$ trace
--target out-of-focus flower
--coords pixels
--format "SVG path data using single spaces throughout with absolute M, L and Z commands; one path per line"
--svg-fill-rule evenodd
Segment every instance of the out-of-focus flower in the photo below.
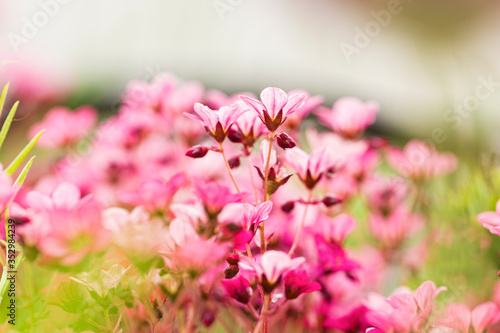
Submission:
M 57 264 L 65 266 L 70 266 L 78 263 L 89 253 L 102 251 L 109 242 L 110 238 L 109 231 L 103 228 L 101 216 L 102 206 L 90 196 L 82 198 L 79 189 L 74 185 L 67 183 L 61 183 L 50 196 L 34 191 L 27 194 L 28 206 L 35 211 L 32 221 L 19 230 L 23 245 L 35 247 L 41 253 L 43 262 L 50 264 Z
M 435 284 L 431 281 L 425 281 L 413 294 L 409 291 L 403 291 L 393 294 L 388 300 L 384 300 L 381 296 L 373 294 L 370 295 L 365 304 L 370 310 L 367 315 L 368 322 L 373 326 L 378 328 L 384 331 L 405 332 L 421 331 L 425 326 L 435 306 L 435 300 L 440 293 L 446 290 L 446 287 L 437 288 Z
M 128 191 L 124 191 L 118 194 L 120 200 L 125 203 L 136 206 L 143 206 L 148 212 L 163 212 L 169 205 L 174 195 L 184 183 L 185 177 L 183 173 L 176 174 L 167 182 L 158 179 L 144 182 L 139 186 L 137 190 Z
M 401 204 L 404 202 L 409 190 L 407 184 L 401 179 L 394 177 L 390 178 L 375 174 L 375 175 L 367 179 L 364 185 L 364 192 L 368 201 L 370 208 L 371 209 L 375 210 L 385 216 L 387 216 Z
M 487 302 L 481 304 L 474 308 L 471 313 L 468 307 L 462 304 L 454 303 L 447 305 L 444 318 L 440 322 L 441 325 L 458 330 L 461 333 L 469 333 L 471 325 L 475 333 L 483 332 L 493 325 L 500 321 L 500 311 L 497 305 L 492 302 Z
M 213 217 L 217 215 L 227 204 L 234 202 L 238 202 L 241 200 L 239 195 L 231 192 L 228 187 L 222 184 L 213 181 L 207 182 L 196 179 L 194 182 L 194 190 L 195 194 L 201 201 L 209 217 Z
M 310 282 L 309 277 L 306 271 L 302 269 L 296 269 L 290 271 L 286 273 L 284 277 L 285 295 L 287 299 L 294 299 L 302 294 L 316 291 L 321 290 L 321 285 L 317 282 Z
M 87 136 L 97 121 L 97 111 L 92 107 L 86 105 L 75 110 L 74 112 L 67 108 L 63 107 L 57 107 L 53 108 L 47 113 L 42 121 L 33 125 L 29 131 L 29 136 L 32 137 L 42 129 L 46 129 L 44 135 L 38 140 L 38 144 L 42 147 L 51 149 L 64 147 L 74 144 L 79 140 Z
M 218 111 L 213 110 L 197 102 L 194 106 L 194 110 L 198 116 L 188 113 L 184 113 L 186 116 L 199 122 L 205 127 L 209 135 L 210 135 L 219 143 L 223 142 L 227 135 L 230 128 L 242 114 L 248 110 L 243 108 L 239 103 L 235 103 L 230 106 L 221 107 Z
M 500 200 L 499 200 L 496 205 L 496 211 L 483 212 L 477 216 L 477 220 L 481 223 L 483 227 L 487 228 L 491 233 L 498 235 L 500 235 Z
M 314 188 L 325 172 L 329 170 L 332 167 L 333 163 L 327 148 L 320 148 L 315 150 L 309 155 L 299 148 L 288 149 L 285 154 L 285 161 L 289 164 L 296 170 L 299 177 L 306 186 L 310 189 Z
M 365 102 L 353 97 L 345 97 L 338 100 L 333 106 L 331 110 L 324 108 L 315 113 L 325 125 L 329 127 L 337 133 L 349 139 L 356 138 L 365 131 L 365 129 L 374 123 L 376 115 L 378 112 L 378 103 L 371 101 Z
M 184 272 L 189 273 L 195 276 L 203 272 L 209 268 L 223 261 L 229 251 L 229 245 L 216 242 L 212 239 L 205 240 L 198 237 L 186 237 L 182 245 L 175 246 L 175 249 L 164 254 L 167 266 L 179 272 Z
M 412 213 L 402 206 L 395 209 L 391 214 L 387 216 L 377 213 L 372 214 L 369 220 L 370 229 L 375 238 L 381 242 L 386 246 L 390 248 L 399 246 L 403 241 L 420 230 L 425 225 L 422 216 Z
M 454 171 L 457 166 L 457 159 L 452 153 L 438 153 L 433 146 L 418 140 L 412 140 L 405 145 L 404 149 L 392 148 L 387 152 L 387 158 L 390 165 L 397 171 L 404 176 L 417 180 L 427 180 L 442 175 L 448 174 Z
M 2 165 L 0 163 L 0 216 L 3 215 L 4 209 L 5 209 L 7 204 L 11 199 L 15 192 L 14 187 L 13 189 L 12 181 L 9 177 L 4 174 Z
M 286 92 L 278 88 L 268 87 L 261 92 L 261 101 L 255 99 L 247 96 L 240 96 L 241 101 L 242 100 L 255 110 L 262 121 L 271 132 L 275 131 L 286 121 L 287 117 L 301 107 L 307 98 L 307 95 L 303 93 L 298 93 L 287 95 Z
M 349 272 L 356 269 L 360 268 L 360 265 L 355 261 L 348 258 L 345 252 L 340 245 L 334 242 L 327 242 L 324 237 L 320 235 L 316 235 L 315 240 L 318 257 L 318 261 L 319 265 L 318 269 L 325 272 L 330 273 L 342 271 Z
M 247 257 L 241 257 L 239 263 L 241 267 L 255 271 L 258 280 L 262 283 L 264 290 L 269 294 L 280 282 L 285 273 L 296 268 L 305 262 L 305 258 L 301 257 L 292 259 L 289 255 L 281 251 L 270 250 L 264 253 L 261 258 L 259 263 L 254 262 L 253 260 Z
M 338 244 L 342 244 L 347 237 L 356 227 L 356 223 L 355 219 L 351 216 L 343 213 L 336 216 L 332 218 L 325 216 L 321 216 L 319 220 L 311 227 L 311 231 L 323 236 L 325 240 L 330 242 L 334 242 Z
M 288 92 L 288 95 L 298 94 L 299 93 L 306 94 L 306 99 L 304 103 L 301 107 L 297 108 L 295 112 L 289 115 L 288 119 L 286 123 L 286 127 L 296 131 L 304 118 L 314 110 L 318 108 L 324 102 L 324 98 L 318 95 L 314 96 L 310 96 L 307 92 L 303 90 L 298 89 Z
M 252 290 L 249 283 L 247 279 L 245 279 L 242 275 L 238 275 L 231 279 L 226 279 L 220 280 L 227 296 L 232 298 L 236 300 L 241 303 L 245 304 L 249 302 L 251 298 L 252 294 Z

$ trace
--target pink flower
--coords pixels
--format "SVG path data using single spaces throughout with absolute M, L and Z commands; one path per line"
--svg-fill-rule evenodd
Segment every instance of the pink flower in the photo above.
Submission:
M 245 146 L 249 148 L 253 146 L 255 142 L 262 134 L 266 129 L 264 125 L 260 120 L 255 112 L 245 112 L 238 118 L 235 124 L 231 129 L 229 133 L 228 138 L 233 142 L 237 143 L 241 143 Z M 250 110 L 250 108 L 243 102 L 239 101 L 240 105 L 245 109 Z
M 422 216 L 414 214 L 401 206 L 402 207 L 395 208 L 391 215 L 385 216 L 379 213 L 374 213 L 370 216 L 369 221 L 370 230 L 375 238 L 381 242 L 386 246 L 391 248 L 398 246 L 408 238 L 420 230 L 424 226 L 424 222 Z
M 306 186 L 310 189 L 314 188 L 325 172 L 331 168 L 333 164 L 330 154 L 326 148 L 320 148 L 315 150 L 309 155 L 299 148 L 296 147 L 285 151 L 285 161 L 292 166 L 296 170 L 299 177 Z
M 270 293 L 280 282 L 285 273 L 296 268 L 305 262 L 305 258 L 301 257 L 291 259 L 287 253 L 281 251 L 271 250 L 264 253 L 262 256 L 259 264 L 247 257 L 240 257 L 240 268 L 249 269 L 254 271 L 258 279 L 267 293 Z
M 309 277 L 306 271 L 302 269 L 291 270 L 285 274 L 284 279 L 285 291 L 285 295 L 288 300 L 297 298 L 299 296 L 304 293 L 308 293 L 316 291 L 321 290 L 321 285 L 317 282 L 310 282 Z
M 227 204 L 234 202 L 238 202 L 241 200 L 240 195 L 232 193 L 228 187 L 219 183 L 213 181 L 207 182 L 199 180 L 194 180 L 194 192 L 196 197 L 200 199 L 207 212 L 209 217 L 213 217 L 217 215 Z
M 471 325 L 475 333 L 481 333 L 488 329 L 491 326 L 499 322 L 500 318 L 500 311 L 497 306 L 497 305 L 492 302 L 488 302 L 478 305 L 472 312 L 463 304 L 452 303 L 447 306 L 445 310 L 445 316 L 441 321 L 441 325 L 459 330 L 462 333 L 468 333 Z
M 375 175 L 367 179 L 364 185 L 364 192 L 368 201 L 370 208 L 375 210 L 385 216 L 390 215 L 390 213 L 403 203 L 406 198 L 409 191 L 407 184 L 402 179 L 394 177 L 390 178 L 375 174 Z
M 331 110 L 323 109 L 316 113 L 320 120 L 327 126 L 339 134 L 350 139 L 355 138 L 364 132 L 364 130 L 374 123 L 376 115 L 378 111 L 378 103 L 371 101 L 365 102 L 353 97 L 345 97 L 338 100 L 333 106 Z
M 179 272 L 184 272 L 197 275 L 205 271 L 211 267 L 220 263 L 224 260 L 229 251 L 228 245 L 215 242 L 213 238 L 206 240 L 199 237 L 193 238 L 186 238 L 184 242 L 181 246 L 177 246 L 172 252 L 165 254 L 167 266 Z
M 448 174 L 452 172 L 456 169 L 458 163 L 456 157 L 450 153 L 438 153 L 433 146 L 421 141 L 415 140 L 411 140 L 402 150 L 398 148 L 391 148 L 387 153 L 387 160 L 392 167 L 401 174 L 407 177 L 417 180 L 427 180 L 442 175 Z
M 301 93 L 306 95 L 306 99 L 304 103 L 301 107 L 297 108 L 295 112 L 290 115 L 286 124 L 287 127 L 293 129 L 298 129 L 301 122 L 310 112 L 318 108 L 324 102 L 324 98 L 318 95 L 314 96 L 310 96 L 307 92 L 303 90 L 298 89 L 289 92 L 288 94 L 291 95 Z
M 4 174 L 2 167 L 0 163 L 0 216 L 2 215 L 8 203 L 12 198 L 12 197 L 15 193 L 15 189 L 13 187 L 11 179 Z
M 273 206 L 272 201 L 267 201 L 255 206 L 245 203 L 230 203 L 224 207 L 217 217 L 220 224 L 225 225 L 232 225 L 254 232 L 260 223 L 268 219 Z
M 287 117 L 301 107 L 307 98 L 307 95 L 303 93 L 297 93 L 288 95 L 282 90 L 278 88 L 268 87 L 261 92 L 261 101 L 252 98 L 247 96 L 240 96 L 240 99 L 246 103 L 256 111 L 259 117 L 271 132 L 275 131 L 286 121 Z
M 235 103 L 230 106 L 221 107 L 218 111 L 213 110 L 199 103 L 195 103 L 194 109 L 198 116 L 193 115 L 189 113 L 184 113 L 186 116 L 199 122 L 204 126 L 209 134 L 218 142 L 223 142 L 227 135 L 230 128 L 243 113 L 247 111 L 247 109 L 242 108 L 239 103 Z
M 285 168 L 283 168 L 281 163 L 277 159 L 277 154 L 275 149 L 271 146 L 271 154 L 269 155 L 269 141 L 263 140 L 260 145 L 260 149 L 261 163 L 260 167 L 256 166 L 255 167 L 261 179 L 264 180 L 265 178 L 264 172 L 267 165 L 267 161 L 268 155 L 269 157 L 269 165 L 267 193 L 270 195 L 275 193 L 282 185 L 286 184 L 292 175 L 293 174 L 286 174 Z
M 67 183 L 61 183 L 50 196 L 34 191 L 27 194 L 27 204 L 37 213 L 33 216 L 33 220 L 20 230 L 21 238 L 26 239 L 25 243 L 31 241 L 42 254 L 44 263 L 57 264 L 67 266 L 74 265 L 81 261 L 88 253 L 101 251 L 108 244 L 109 232 L 103 227 L 101 217 L 102 207 L 89 196 L 82 198 L 79 189 L 74 185 Z
M 39 139 L 38 143 L 41 147 L 53 149 L 71 145 L 88 135 L 90 131 L 97 121 L 97 113 L 95 109 L 89 106 L 84 106 L 77 109 L 73 113 L 70 109 L 63 107 L 59 107 L 53 108 L 47 113 L 42 121 L 33 125 L 29 132 L 30 138 L 37 134 L 41 129 L 46 129 L 44 135 Z
M 483 227 L 487 228 L 491 233 L 498 235 L 500 235 L 500 200 L 499 200 L 496 205 L 496 210 L 495 212 L 491 211 L 482 213 L 477 216 L 477 220 L 481 223 Z
M 338 244 L 342 244 L 347 237 L 356 227 L 356 222 L 354 218 L 348 214 L 342 213 L 332 218 L 322 215 L 316 223 L 311 227 L 312 231 L 318 234 L 323 236 L 327 241 L 334 242 Z
M 184 183 L 185 177 L 183 173 L 180 173 L 173 176 L 168 182 L 159 179 L 143 182 L 137 190 L 125 191 L 118 194 L 118 198 L 125 203 L 136 206 L 143 206 L 148 212 L 162 212 L 168 207 L 174 195 Z
M 249 283 L 247 279 L 245 279 L 242 275 L 238 275 L 231 279 L 225 279 L 221 280 L 222 285 L 224 288 L 226 296 L 230 297 L 236 300 L 241 303 L 245 304 L 249 302 L 251 298 L 252 294 L 252 290 Z

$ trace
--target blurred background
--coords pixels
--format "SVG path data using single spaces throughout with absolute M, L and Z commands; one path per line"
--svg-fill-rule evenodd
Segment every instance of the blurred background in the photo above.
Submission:
M 373 0 L 369 1 L 311 0 L 307 1 L 287 0 L 175 0 L 165 1 L 145 0 L 138 2 L 83 0 L 0 0 L 0 59 L 17 59 L 21 62 L 0 69 L 0 82 L 12 81 L 12 88 L 22 100 L 23 114 L 31 114 L 33 105 L 41 111 L 56 102 L 74 106 L 81 104 L 94 104 L 104 111 L 112 109 L 130 79 L 151 80 L 157 73 L 168 71 L 185 80 L 199 80 L 206 88 L 216 88 L 228 93 L 243 91 L 259 92 L 266 86 L 277 86 L 287 90 L 302 88 L 313 94 L 324 95 L 328 106 L 341 96 L 349 95 L 378 101 L 382 108 L 374 130 L 404 138 L 415 137 L 430 140 L 440 148 L 469 151 L 472 144 L 494 144 L 500 137 L 500 33 L 500 2 L 492 0 Z

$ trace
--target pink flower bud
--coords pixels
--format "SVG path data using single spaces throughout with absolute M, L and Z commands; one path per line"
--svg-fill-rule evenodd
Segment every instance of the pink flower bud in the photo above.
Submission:
M 296 145 L 296 141 L 295 143 L 294 139 L 284 132 L 281 132 L 277 137 L 277 142 L 279 146 L 283 149 L 287 149 L 294 148 Z
M 192 158 L 201 158 L 205 156 L 208 152 L 210 150 L 206 147 L 198 145 L 196 145 L 187 150 L 185 155 Z

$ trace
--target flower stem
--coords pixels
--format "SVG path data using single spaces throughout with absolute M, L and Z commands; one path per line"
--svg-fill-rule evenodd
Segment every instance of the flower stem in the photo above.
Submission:
M 264 201 L 268 201 L 269 199 L 269 195 L 267 190 L 268 184 L 268 180 L 270 164 L 270 161 L 272 149 L 272 145 L 274 138 L 274 131 L 270 132 L 270 136 L 268 154 L 266 162 L 265 170 L 264 175 Z
M 248 159 L 248 164 L 249 168 L 250 178 L 254 194 L 255 198 L 256 205 L 259 201 L 259 200 L 257 191 L 255 183 L 253 174 L 252 165 L 250 161 L 250 159 Z
M 267 314 L 270 302 L 271 297 L 270 295 L 266 295 L 264 299 L 264 303 L 263 306 L 259 320 L 256 325 L 254 332 L 254 333 L 258 333 L 259 331 L 262 333 L 267 333 L 268 331 L 268 318 Z
M 270 198 L 270 196 L 267 190 L 268 184 L 268 180 L 270 164 L 270 161 L 272 149 L 272 145 L 274 138 L 274 131 L 272 131 L 271 133 L 270 131 L 270 136 L 268 154 L 266 163 L 264 177 L 264 201 L 268 201 Z M 261 245 L 261 251 L 263 255 L 265 253 L 267 249 L 265 235 L 265 221 L 262 221 L 260 225 L 259 225 Z
M 246 248 L 247 252 L 249 258 L 253 260 L 253 258 L 251 250 L 249 244 L 246 244 Z M 262 300 L 264 300 L 264 292 L 262 286 L 259 284 L 257 284 Z
M 222 143 L 219 143 L 220 150 L 224 160 L 226 168 L 235 187 L 241 198 L 244 203 L 246 203 L 246 201 L 239 188 L 233 176 L 231 169 L 229 165 L 223 148 Z
M 299 230 L 298 230 L 293 243 L 290 249 L 288 254 L 291 256 L 295 250 L 297 246 L 301 236 L 303 230 L 308 208 L 312 197 L 312 190 L 309 190 L 306 205 L 302 219 L 300 223 Z

